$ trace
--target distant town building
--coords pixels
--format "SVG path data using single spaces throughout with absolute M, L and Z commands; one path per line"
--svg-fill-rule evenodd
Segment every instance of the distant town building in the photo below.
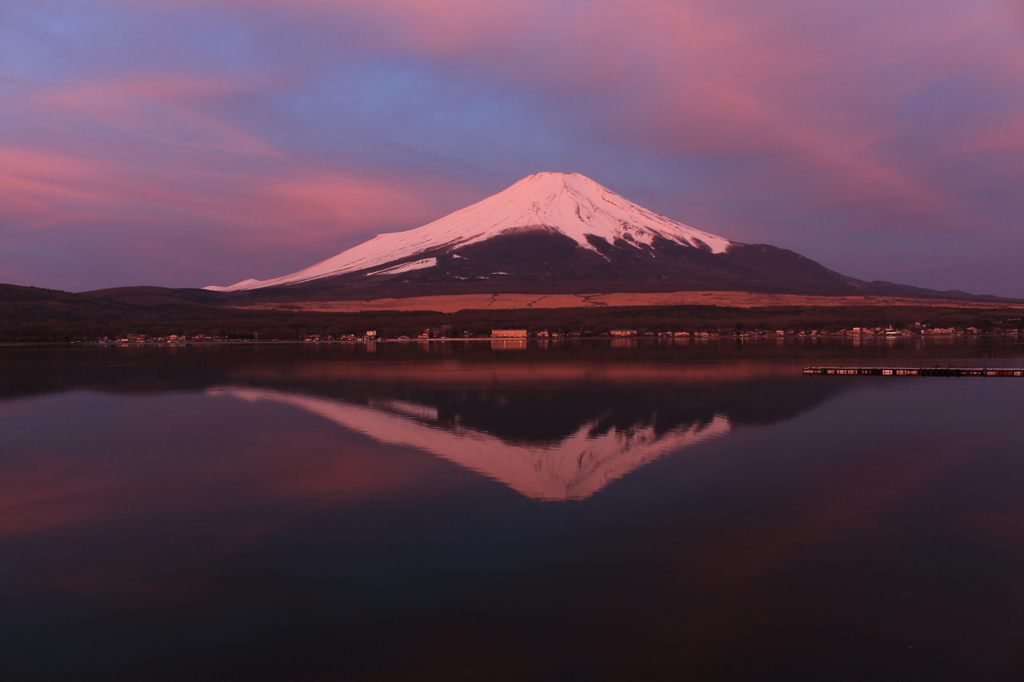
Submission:
M 527 330 L 523 329 L 497 329 L 491 331 L 491 336 L 495 338 L 527 338 Z
M 614 329 L 610 331 L 611 336 L 616 337 L 629 337 L 637 335 L 637 330 Z
M 452 325 L 443 325 L 438 328 L 428 328 L 424 330 L 422 334 L 417 337 L 426 339 L 433 338 L 449 338 L 452 334 Z

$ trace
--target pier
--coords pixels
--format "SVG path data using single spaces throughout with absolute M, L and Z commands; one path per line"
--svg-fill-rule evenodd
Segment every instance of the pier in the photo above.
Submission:
M 1024 377 L 1024 368 L 991 368 L 915 367 L 820 367 L 805 367 L 802 372 L 807 375 L 844 375 L 867 376 L 916 376 L 939 377 Z

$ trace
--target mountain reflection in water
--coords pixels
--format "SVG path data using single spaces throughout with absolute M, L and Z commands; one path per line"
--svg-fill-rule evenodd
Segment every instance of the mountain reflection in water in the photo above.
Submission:
M 289 405 L 319 416 L 385 444 L 418 448 L 499 482 L 528 497 L 541 500 L 582 500 L 629 473 L 665 455 L 729 433 L 735 427 L 753 423 L 768 423 L 793 417 L 843 389 L 841 384 L 807 381 L 787 364 L 759 362 L 678 364 L 643 362 L 537 362 L 449 359 L 442 362 L 406 363 L 305 363 L 284 368 L 262 367 L 228 384 L 207 389 L 208 395 Z
M 504 353 L 393 361 L 374 353 L 373 359 L 301 354 L 287 349 L 269 349 L 271 355 L 255 362 L 245 349 L 225 354 L 219 349 L 197 349 L 196 354 L 171 363 L 161 354 L 141 363 L 138 351 L 119 354 L 120 364 L 109 363 L 110 353 L 85 352 L 82 359 L 101 358 L 107 361 L 41 364 L 31 376 L 15 376 L 6 389 L 29 395 L 81 386 L 110 393 L 158 393 L 170 391 L 202 391 L 208 396 L 294 406 L 385 444 L 420 449 L 503 484 L 529 498 L 541 500 L 581 500 L 664 455 L 696 445 L 749 424 L 764 424 L 791 418 L 845 389 L 849 384 L 805 380 L 796 364 L 764 361 L 677 363 L 661 357 L 622 358 L 530 355 L 510 356 Z
M 345 346 L 0 350 L 0 640 L 0 670 L 5 680 L 272 680 L 853 679 L 908 680 L 1023 679 L 1024 519 L 1020 380 L 801 376 L 802 364 L 903 362 L 924 352 L 902 341 L 878 347 L 877 358 L 854 346 L 671 347 L 598 345 L 518 351 L 478 344 Z M 944 354 L 953 360 L 1020 360 L 1024 346 L 965 341 Z
M 341 401 L 263 389 L 219 388 L 208 391 L 213 395 L 227 395 L 250 401 L 268 400 L 299 407 L 384 443 L 416 447 L 438 455 L 454 463 L 503 483 L 525 496 L 543 500 L 576 500 L 588 497 L 615 480 L 668 452 L 677 450 L 729 432 L 730 426 L 727 416 L 716 414 L 711 419 L 660 431 L 651 423 L 634 425 L 624 428 L 605 424 L 600 420 L 587 421 L 565 438 L 547 443 L 533 443 L 508 441 L 484 431 L 463 426 L 457 422 L 448 426 L 439 421 L 437 408 L 396 400 L 374 400 L 366 407 Z

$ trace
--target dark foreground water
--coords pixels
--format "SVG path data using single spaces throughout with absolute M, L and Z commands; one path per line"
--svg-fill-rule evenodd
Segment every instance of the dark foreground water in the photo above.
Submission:
M 511 344 L 60 349 L 0 349 L 0 678 L 7 680 L 1021 680 L 1024 671 L 1024 378 L 802 377 L 804 364 L 915 362 L 1021 366 L 1024 353 L 1016 342 L 973 340 L 936 343 L 588 344 L 524 348 Z

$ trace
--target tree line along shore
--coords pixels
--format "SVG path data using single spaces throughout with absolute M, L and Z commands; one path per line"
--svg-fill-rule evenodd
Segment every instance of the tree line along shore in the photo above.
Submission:
M 523 329 L 529 337 L 549 338 L 619 336 L 704 336 L 854 335 L 861 336 L 948 334 L 991 334 L 1020 335 L 1024 329 L 1024 309 L 1005 308 L 912 306 L 896 307 L 867 306 L 847 307 L 786 306 L 755 308 L 735 308 L 716 306 L 686 306 L 487 310 L 465 310 L 453 313 L 377 311 L 353 313 L 330 313 L 278 310 L 250 310 L 178 303 L 142 306 L 94 299 L 74 300 L 0 300 L 0 343 L 58 343 L 110 341 L 130 338 L 174 340 L 258 340 L 262 341 L 345 340 L 361 339 L 374 330 L 374 339 L 461 338 L 489 338 L 496 329 Z

